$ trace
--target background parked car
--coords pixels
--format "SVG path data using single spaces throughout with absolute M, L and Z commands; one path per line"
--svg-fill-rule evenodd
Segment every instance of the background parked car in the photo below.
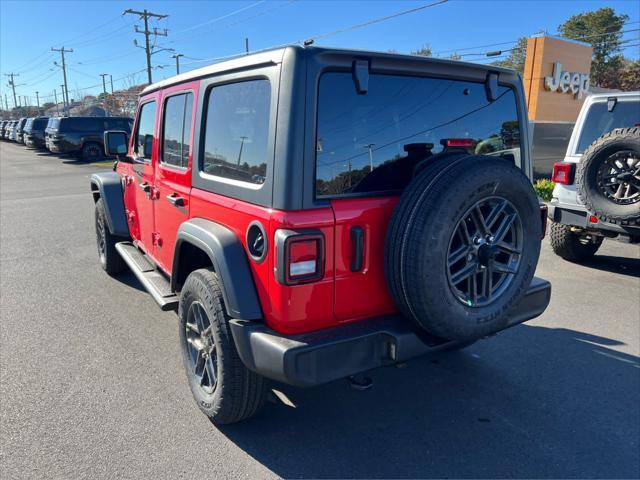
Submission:
M 0 139 L 4 139 L 4 130 L 5 126 L 8 122 L 8 120 L 4 120 L 0 121 Z
M 60 118 L 58 117 L 50 117 L 45 128 L 45 147 L 48 151 L 50 148 L 50 140 L 49 138 L 52 128 L 56 128 Z
M 48 123 L 49 117 L 36 117 L 28 120 L 23 132 L 24 138 L 24 142 L 27 147 L 37 148 L 41 149 L 45 148 L 45 129 Z
M 587 260 L 595 254 L 605 238 L 614 238 L 631 243 L 640 243 L 640 137 L 640 92 L 599 94 L 588 97 L 583 106 L 572 134 L 564 161 L 554 164 L 553 179 L 555 186 L 548 212 L 552 224 L 550 231 L 551 244 L 555 253 L 566 260 L 577 262 Z
M 4 140 L 8 140 L 9 138 L 9 134 L 11 126 L 13 122 L 13 120 L 7 120 L 2 127 L 1 133 L 3 141 Z
M 24 143 L 23 138 L 23 129 L 28 119 L 28 118 L 24 117 L 20 118 L 15 128 L 15 136 L 14 140 L 18 143 Z
M 17 141 L 17 131 L 20 123 L 22 119 L 21 119 L 14 121 L 11 127 L 11 128 L 9 136 L 9 140 L 13 141 Z
M 49 136 L 49 150 L 56 153 L 62 153 L 76 155 L 87 161 L 94 161 L 102 159 L 104 154 L 104 132 L 108 130 L 119 130 L 131 133 L 133 119 L 125 117 L 63 117 L 51 125 Z

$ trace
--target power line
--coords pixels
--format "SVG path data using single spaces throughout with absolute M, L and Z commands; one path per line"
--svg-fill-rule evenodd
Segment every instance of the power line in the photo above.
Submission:
M 438 56 L 445 53 L 455 53 L 463 51 L 473 50 L 483 48 L 505 45 L 516 43 L 519 39 L 497 43 L 481 45 L 471 47 L 467 47 L 455 49 L 444 50 L 434 53 L 434 56 Z M 618 32 L 612 31 L 604 33 L 580 37 L 584 39 L 600 36 L 608 35 Z M 632 21 L 623 23 L 622 25 L 631 25 L 640 23 L 640 21 Z M 640 29 L 633 29 L 635 30 L 622 31 L 618 33 L 626 33 L 634 31 L 638 31 Z M 550 35 L 556 35 L 560 32 L 554 32 L 556 33 Z M 615 23 L 615 25 L 619 25 L 619 23 Z M 567 36 L 562 38 L 568 38 Z
M 265 2 L 267 0 L 261 0 L 259 1 L 244 7 L 231 12 L 222 16 L 212 19 L 185 29 L 176 32 L 174 33 L 179 34 L 195 30 L 203 26 L 209 25 L 211 24 L 230 17 L 237 14 L 247 10 L 255 7 Z
M 309 42 L 313 42 L 319 39 L 325 38 L 350 31 L 370 26 L 375 24 L 380 23 L 402 16 L 420 11 L 443 4 L 448 2 L 450 0 L 441 0 L 436 2 L 424 5 L 383 17 L 371 20 L 363 23 L 357 24 L 310 37 L 304 41 L 300 41 L 297 43 L 302 43 L 309 44 Z

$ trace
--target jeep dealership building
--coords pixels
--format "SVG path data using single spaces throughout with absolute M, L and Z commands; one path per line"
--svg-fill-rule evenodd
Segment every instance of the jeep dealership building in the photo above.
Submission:
M 525 91 L 532 138 L 535 177 L 550 177 L 553 163 L 563 159 L 572 130 L 584 100 L 589 93 L 605 92 L 608 90 L 589 87 L 589 75 L 591 67 L 592 47 L 588 44 L 576 41 L 547 36 L 535 36 L 528 39 L 523 82 Z

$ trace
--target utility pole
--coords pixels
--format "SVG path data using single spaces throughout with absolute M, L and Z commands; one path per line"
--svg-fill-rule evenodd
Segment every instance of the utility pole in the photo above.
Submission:
M 369 143 L 371 144 L 363 145 L 363 147 L 368 149 L 369 154 L 370 170 L 371 171 L 373 171 L 373 166 L 372 147 L 376 145 L 373 143 Z
M 56 114 L 60 115 L 59 114 L 58 103 L 57 97 L 57 93 L 55 88 L 53 92 L 54 94 L 54 98 L 56 109 Z
M 176 74 L 180 74 L 179 58 L 185 55 L 181 54 L 175 54 L 171 56 L 173 57 L 171 58 L 175 58 L 176 62 Z
M 39 101 L 39 92 L 37 91 L 35 92 L 36 96 L 37 107 L 38 109 L 40 108 Z
M 10 77 L 9 84 L 12 88 L 13 94 L 14 103 L 14 107 L 18 106 L 17 105 L 16 95 L 15 88 L 15 83 L 14 78 L 15 76 L 19 76 L 19 74 L 9 73 L 11 74 L 5 74 L 5 76 Z
M 249 54 L 249 41 L 248 37 L 245 37 L 245 48 L 246 54 Z
M 99 75 L 102 77 L 103 87 L 103 106 L 106 113 L 107 111 L 106 101 L 107 97 L 106 82 L 105 77 L 109 75 L 110 74 L 103 73 Z
M 111 109 L 112 115 L 114 111 L 115 113 L 115 100 L 113 82 L 113 78 L 111 74 L 110 73 L 110 77 L 111 95 L 112 95 L 111 100 Z
M 72 53 L 74 49 L 65 49 L 63 45 L 63 47 L 59 49 L 51 48 L 52 51 L 60 52 L 61 54 L 62 67 L 64 80 L 63 100 L 65 101 L 65 105 L 69 103 L 68 89 L 67 86 L 68 85 L 66 72 L 65 53 Z
M 241 159 L 243 148 L 244 143 L 247 138 L 248 140 L 248 137 L 246 136 L 241 136 L 241 144 L 238 157 L 237 165 L 240 166 Z
M 60 85 L 61 89 L 61 94 L 63 98 L 63 113 L 64 113 L 67 107 L 67 102 L 65 98 L 64 91 L 65 91 L 64 88 L 65 87 L 64 85 Z
M 140 30 L 136 24 L 135 28 L 135 32 L 145 34 L 145 48 L 147 64 L 148 83 L 152 84 L 152 77 L 151 56 L 152 54 L 149 39 L 150 35 L 161 36 L 167 37 L 167 30 L 165 29 L 161 33 L 155 26 L 151 32 L 148 25 L 148 19 L 152 17 L 160 19 L 167 18 L 168 16 L 147 11 L 146 9 L 142 11 L 138 11 L 130 9 L 123 11 L 123 15 L 128 14 L 139 15 L 144 22 L 144 30 Z
M 5 103 L 5 108 L 8 112 L 9 110 L 7 96 L 6 92 L 4 95 Z

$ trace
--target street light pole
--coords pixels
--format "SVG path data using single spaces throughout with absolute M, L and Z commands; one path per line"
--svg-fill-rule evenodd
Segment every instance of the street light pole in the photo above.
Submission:
M 40 108 L 39 101 L 39 92 L 37 91 L 35 92 L 36 96 L 37 106 L 38 110 Z

